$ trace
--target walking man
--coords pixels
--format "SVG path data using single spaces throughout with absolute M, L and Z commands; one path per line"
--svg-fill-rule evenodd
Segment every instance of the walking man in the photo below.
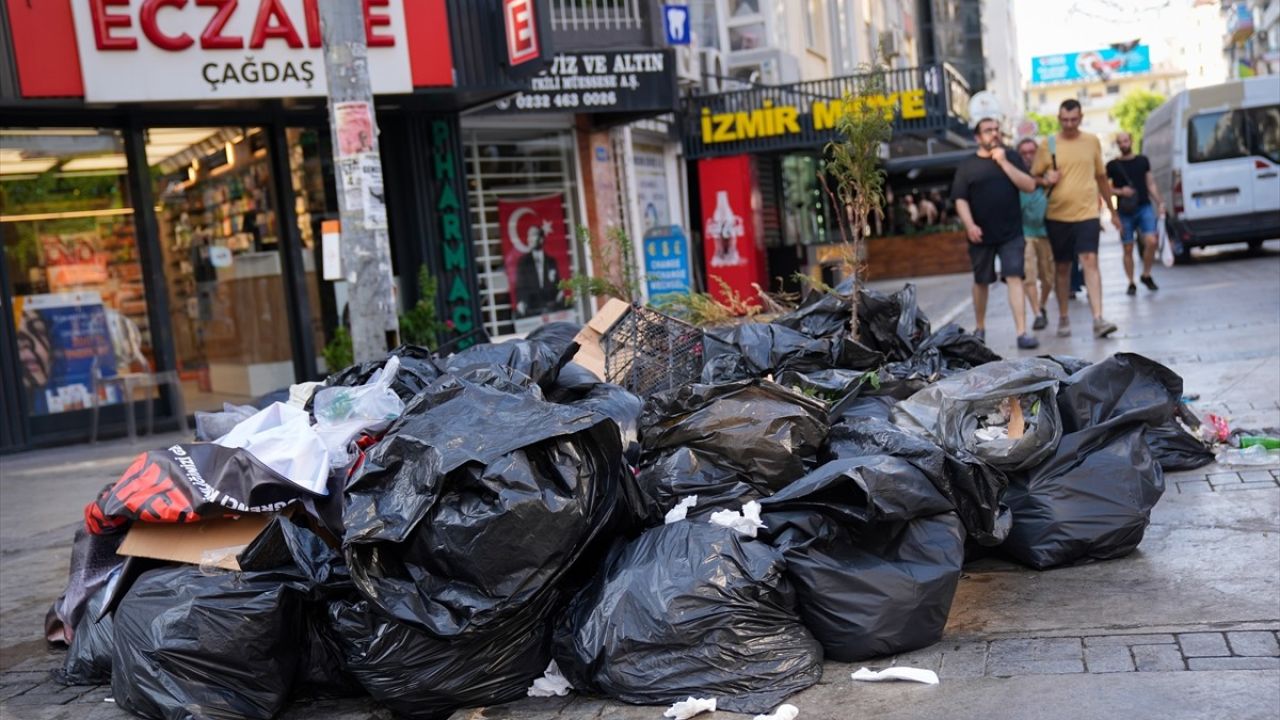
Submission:
M 1115 209 L 1118 214 L 1123 246 L 1123 263 L 1128 282 L 1127 295 L 1136 295 L 1133 252 L 1136 238 L 1140 235 L 1142 268 L 1141 282 L 1151 291 L 1159 289 L 1151 276 L 1157 247 L 1156 218 L 1165 214 L 1164 206 L 1150 168 L 1150 162 L 1144 155 L 1134 154 L 1132 138 L 1128 132 L 1120 132 L 1115 139 L 1122 156 L 1107 163 L 1106 170 L 1116 202 Z
M 1047 196 L 1039 181 L 1032 192 L 1020 194 L 1023 233 L 1026 246 L 1024 261 L 1024 291 L 1034 314 L 1033 330 L 1043 330 L 1047 325 L 1047 305 L 1054 283 L 1055 276 L 1054 261 L 1045 226 L 1045 215 L 1047 207 Z M 1024 138 L 1018 145 L 1018 153 L 1025 167 L 1032 167 L 1037 150 L 1037 142 L 1031 138 Z
M 1079 130 L 1083 115 L 1080 103 L 1073 98 L 1061 103 L 1058 115 L 1061 130 L 1038 149 L 1031 172 L 1048 190 L 1049 197 L 1046 216 L 1046 226 L 1056 266 L 1055 288 L 1060 314 L 1057 335 L 1062 338 L 1070 335 L 1068 293 L 1073 255 L 1078 255 L 1083 272 L 1093 319 L 1093 333 L 1096 338 L 1105 338 L 1118 329 L 1103 317 L 1101 282 L 1097 256 L 1101 230 L 1099 218 L 1099 197 L 1109 197 L 1111 190 L 1102 161 L 1100 140 L 1095 135 Z
M 1024 243 L 1018 192 L 1034 190 L 1035 183 L 1017 154 L 1008 154 L 1001 143 L 999 123 L 995 120 L 983 117 L 975 126 L 976 154 L 964 160 L 957 170 L 951 191 L 956 210 L 965 226 L 970 244 L 968 248 L 974 275 L 973 297 L 975 313 L 975 335 L 985 341 L 985 316 L 990 284 L 996 281 L 995 260 L 999 257 L 1002 277 L 1006 283 L 1017 335 L 1017 346 L 1023 350 L 1038 347 L 1039 341 L 1026 330 L 1023 284 Z

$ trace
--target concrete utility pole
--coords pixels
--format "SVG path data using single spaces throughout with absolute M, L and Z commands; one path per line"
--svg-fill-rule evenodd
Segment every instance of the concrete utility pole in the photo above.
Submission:
M 362 0 L 325 0 L 319 3 L 336 176 L 341 214 L 341 272 L 349 287 L 348 304 L 355 363 L 383 358 L 390 346 L 398 345 L 399 326 L 393 286 L 382 175 L 370 75 Z

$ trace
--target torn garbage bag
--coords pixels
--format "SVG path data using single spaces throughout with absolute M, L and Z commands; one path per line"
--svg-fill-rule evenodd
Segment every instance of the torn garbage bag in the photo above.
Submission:
M 721 509 L 737 509 L 742 503 L 768 495 L 768 488 L 758 488 L 751 483 L 748 476 L 718 462 L 717 457 L 686 447 L 679 447 L 647 458 L 638 470 L 635 483 L 640 500 L 632 503 L 632 511 L 643 527 L 651 527 L 662 523 L 667 513 L 689 495 L 698 495 L 698 503 L 689 509 L 688 516 L 699 517 Z
M 118 481 L 106 487 L 85 510 L 85 525 L 89 532 L 99 535 L 120 532 L 132 521 L 174 523 L 185 523 L 246 513 L 275 513 L 306 495 L 309 491 L 279 475 L 243 449 L 228 448 L 215 444 L 176 444 L 165 449 L 149 451 L 138 456 Z
M 931 334 L 928 318 L 917 307 L 915 285 L 907 284 L 899 291 L 890 295 L 867 289 L 859 290 L 857 312 L 859 320 L 859 340 L 870 349 L 883 353 L 889 361 L 902 361 L 910 359 L 922 341 Z M 851 288 L 847 280 L 836 292 L 844 292 Z
M 45 638 L 52 643 L 72 643 L 76 629 L 82 621 L 91 598 L 107 585 L 111 578 L 122 567 L 124 559 L 115 553 L 125 537 L 123 533 L 104 535 L 89 532 L 88 528 L 82 525 L 76 529 L 73 540 L 67 586 L 45 615 Z
M 964 451 L 1000 470 L 1017 471 L 1035 467 L 1053 452 L 1062 433 L 1056 398 L 1057 388 L 1065 377 L 1060 366 L 1048 360 L 1033 359 L 993 362 L 943 379 L 898 403 L 890 415 L 894 422 L 910 430 L 922 432 L 951 452 Z M 1010 427 L 1007 438 L 981 441 L 976 434 L 980 428 L 993 425 Z M 1015 431 L 1014 415 L 1020 413 L 1025 426 L 1020 434 Z
M 437 366 L 430 350 L 417 346 L 405 345 L 392 350 L 388 357 L 396 357 L 399 362 L 389 387 L 405 402 L 409 401 L 442 374 Z M 326 386 L 331 387 L 341 386 L 354 387 L 369 384 L 375 374 L 385 366 L 386 358 L 350 366 L 330 376 L 326 381 Z M 314 393 L 307 403 L 307 408 L 311 409 L 315 399 Z
M 941 637 L 959 578 L 964 555 L 964 531 L 949 502 L 922 472 L 903 458 L 881 455 L 831 461 L 777 494 L 762 501 L 765 529 L 760 532 L 786 556 L 786 572 L 795 589 L 801 617 L 823 646 L 827 656 L 844 662 L 911 650 L 934 643 Z
M 753 485 L 769 491 L 776 491 L 804 474 L 815 461 L 828 431 L 825 404 L 768 381 L 752 380 L 720 385 L 691 384 L 650 398 L 642 417 L 641 434 L 645 457 L 682 447 L 699 451 L 719 465 L 745 475 Z
M 1008 481 L 1006 475 L 963 451 L 948 453 L 924 436 L 909 432 L 885 419 L 867 416 L 846 418 L 832 427 L 828 440 L 828 455 L 836 460 L 883 454 L 904 458 L 926 475 L 941 494 L 953 503 L 970 537 L 984 546 L 997 545 L 1007 536 L 1012 519 L 1008 509 L 1000 500 Z
M 132 586 L 114 611 L 112 693 L 118 705 L 133 714 L 158 720 L 183 720 L 187 718 L 272 718 L 284 708 L 292 692 L 304 641 L 299 576 L 284 571 L 205 574 L 200 568 L 186 565 L 145 572 Z
M 118 567 L 110 576 L 108 583 L 95 593 L 88 602 L 87 613 L 81 620 L 72 639 L 61 670 L 53 672 L 53 678 L 64 685 L 97 685 L 109 682 L 111 674 L 113 635 L 113 620 L 110 614 L 98 619 L 114 588 L 114 583 L 121 573 Z
M 576 688 L 589 689 L 628 703 L 656 705 L 670 704 L 690 696 L 716 698 L 720 709 L 748 713 L 768 712 L 791 694 L 817 683 L 822 673 L 822 650 L 795 613 L 793 592 L 783 573 L 785 564 L 780 554 L 766 543 L 745 536 L 728 528 L 692 520 L 652 528 L 628 544 L 617 544 L 598 576 L 576 596 L 555 629 L 555 652 L 558 665 Z
M 623 470 L 620 434 L 615 423 L 590 409 L 544 402 L 536 389 L 512 392 L 447 376 L 426 391 L 367 453 L 346 489 L 344 548 L 353 580 L 361 593 L 391 617 L 443 639 L 479 632 L 498 623 L 552 588 L 611 519 Z
M 523 697 L 532 681 L 542 675 L 550 658 L 548 617 L 556 593 L 552 593 L 491 629 L 460 640 L 441 640 L 382 615 L 374 605 L 363 600 L 355 603 L 337 602 L 331 605 L 329 616 L 343 654 L 346 668 L 372 697 L 400 716 L 432 720 L 446 717 L 459 708 L 501 703 Z

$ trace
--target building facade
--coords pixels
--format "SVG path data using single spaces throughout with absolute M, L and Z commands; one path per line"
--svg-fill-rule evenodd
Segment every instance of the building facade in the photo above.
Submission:
M 1226 34 L 1222 37 L 1223 53 L 1231 78 L 1236 79 L 1280 73 L 1280 0 L 1222 0 L 1221 10 L 1226 26 Z

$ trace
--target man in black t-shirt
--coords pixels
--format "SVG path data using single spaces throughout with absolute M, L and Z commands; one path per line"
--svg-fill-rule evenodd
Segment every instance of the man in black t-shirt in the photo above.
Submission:
M 999 122 L 983 117 L 975 126 L 975 139 L 978 145 L 977 153 L 960 164 L 952 186 L 951 198 L 966 229 L 974 277 L 973 295 L 976 323 L 975 333 L 985 341 L 985 318 L 989 287 L 996 280 L 995 259 L 1000 258 L 1001 276 L 1006 283 L 1020 349 L 1032 349 L 1039 346 L 1038 339 L 1026 332 L 1023 279 L 1024 242 L 1019 192 L 1032 192 L 1037 185 L 1016 153 L 1007 153 L 1001 142 Z
M 1122 155 L 1106 164 L 1106 171 L 1116 203 L 1116 213 L 1124 249 L 1123 262 L 1128 281 L 1127 295 L 1135 295 L 1133 250 L 1136 236 L 1141 235 L 1143 270 L 1141 281 L 1151 292 L 1159 289 L 1151 276 L 1157 246 L 1156 227 L 1157 217 L 1164 214 L 1164 205 L 1151 172 L 1149 160 L 1143 155 L 1133 153 L 1132 138 L 1129 133 L 1121 132 L 1116 137 L 1116 144 Z

